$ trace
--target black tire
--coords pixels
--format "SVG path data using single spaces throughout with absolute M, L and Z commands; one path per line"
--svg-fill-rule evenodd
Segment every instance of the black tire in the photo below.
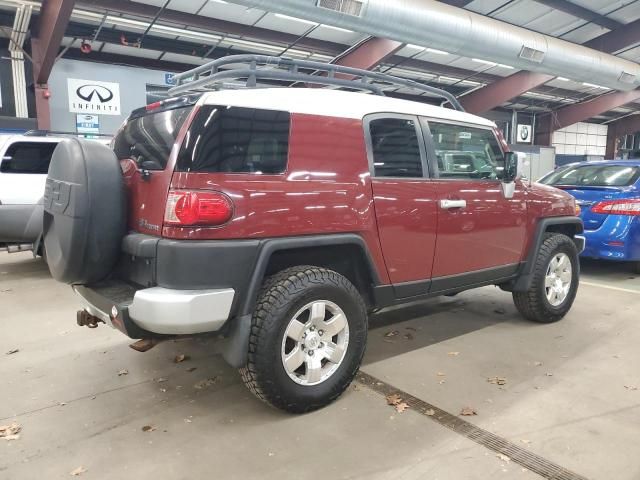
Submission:
M 126 230 L 126 201 L 121 168 L 113 151 L 98 142 L 70 138 L 60 141 L 53 154 L 46 182 L 44 205 L 43 235 L 49 269 L 55 280 L 70 284 L 90 284 L 104 279 L 112 270 L 120 254 L 121 242 Z
M 577 249 L 572 239 L 562 234 L 546 233 L 544 239 L 536 258 L 533 273 L 533 278 L 529 290 L 524 292 L 513 292 L 512 294 L 515 305 L 520 313 L 529 320 L 541 323 L 551 323 L 556 322 L 563 318 L 570 309 L 574 301 L 578 290 L 580 266 Z M 557 306 L 553 306 L 547 298 L 545 287 L 545 278 L 550 262 L 557 253 L 564 253 L 570 258 L 572 269 L 572 277 L 569 291 L 563 302 Z
M 299 266 L 286 269 L 268 278 L 262 287 L 253 316 L 247 366 L 239 370 L 245 385 L 260 399 L 277 408 L 293 413 L 303 413 L 315 410 L 327 405 L 339 397 L 352 381 L 358 370 L 365 351 L 368 325 L 366 307 L 360 294 L 351 282 L 340 274 L 324 268 L 309 266 Z M 281 355 L 282 344 L 287 326 L 298 310 L 314 300 L 327 300 L 339 306 L 346 314 L 349 331 L 349 340 L 344 358 L 334 373 L 318 385 L 300 385 L 290 378 L 284 367 Z

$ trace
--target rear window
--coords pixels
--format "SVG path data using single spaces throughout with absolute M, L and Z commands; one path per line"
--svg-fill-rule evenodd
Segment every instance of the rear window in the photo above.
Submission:
M 286 170 L 288 156 L 290 125 L 290 116 L 288 112 L 280 111 L 233 107 L 204 106 L 200 110 L 186 137 L 178 159 L 177 169 L 181 171 L 214 173 L 219 172 L 235 173 L 280 174 Z
M 113 148 L 119 160 L 130 158 L 137 160 L 153 162 L 158 170 L 166 167 L 169 156 L 180 130 L 193 107 L 189 106 L 142 116 L 129 120 L 118 134 L 114 140 Z
M 558 170 L 540 181 L 541 183 L 549 185 L 566 186 L 585 186 L 598 187 L 617 186 L 619 187 L 631 185 L 637 181 L 640 176 L 640 168 L 635 166 L 615 165 L 583 165 L 563 168 Z
M 47 174 L 52 155 L 58 143 L 48 142 L 17 142 L 10 145 L 5 153 L 0 166 L 0 172 L 4 173 L 37 174 Z

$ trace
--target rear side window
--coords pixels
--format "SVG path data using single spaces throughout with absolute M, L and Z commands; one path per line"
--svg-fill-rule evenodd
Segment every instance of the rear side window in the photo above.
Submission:
M 569 186 L 586 186 L 597 187 L 616 186 L 620 187 L 634 184 L 640 176 L 640 168 L 635 166 L 613 165 L 587 165 L 583 166 L 577 166 L 563 168 L 558 170 L 540 181 L 542 183 L 550 185 Z
M 402 177 L 419 178 L 423 176 L 423 166 L 416 124 L 414 120 L 399 118 L 378 118 L 370 121 L 369 126 L 371 138 L 371 145 L 374 163 L 374 172 L 376 177 Z
M 166 167 L 168 159 L 181 128 L 193 107 L 189 106 L 161 112 L 149 114 L 129 120 L 118 134 L 114 140 L 113 149 L 119 160 L 130 158 L 150 162 L 156 166 L 152 169 L 162 170 Z
M 504 156 L 494 132 L 489 129 L 475 128 L 467 126 L 442 123 L 429 121 L 429 125 L 433 140 L 436 156 L 439 178 L 464 180 L 473 179 L 494 179 L 499 178 L 504 168 Z
M 189 130 L 179 156 L 177 170 L 188 172 L 278 174 L 283 173 L 286 169 L 288 157 L 290 128 L 290 116 L 289 112 L 248 108 L 232 107 L 203 106 L 200 110 Z
M 4 173 L 37 174 L 47 174 L 52 155 L 58 143 L 40 142 L 17 142 L 10 145 L 5 153 L 0 166 L 0 172 Z

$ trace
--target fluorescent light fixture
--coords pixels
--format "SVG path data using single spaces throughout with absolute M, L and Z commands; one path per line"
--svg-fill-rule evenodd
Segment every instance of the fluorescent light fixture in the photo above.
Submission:
M 320 25 L 324 28 L 333 30 L 341 32 L 348 33 L 352 34 L 355 33 L 354 31 L 339 27 L 337 27 L 330 25 L 322 24 Z
M 604 89 L 608 90 L 609 88 L 594 84 L 586 82 L 583 82 L 583 85 L 588 87 L 600 89 Z
M 569 81 L 569 79 L 564 77 L 556 77 L 556 81 L 557 80 L 565 82 Z
M 427 52 L 439 55 L 449 55 L 449 53 L 445 51 L 440 50 L 431 48 L 427 48 L 426 50 Z
M 224 0 L 208 0 L 211 2 L 223 4 L 228 4 L 228 2 Z
M 509 65 L 504 64 L 500 64 L 495 62 L 490 61 L 476 58 L 472 58 L 472 61 L 492 66 L 504 68 L 509 69 L 514 69 L 514 67 Z
M 419 50 L 425 50 L 426 48 L 419 45 L 413 44 L 407 44 L 406 47 Z
M 294 21 L 310 25 L 318 25 L 318 23 L 316 22 L 311 21 L 302 19 L 295 17 L 277 13 L 277 14 L 274 15 L 278 18 Z

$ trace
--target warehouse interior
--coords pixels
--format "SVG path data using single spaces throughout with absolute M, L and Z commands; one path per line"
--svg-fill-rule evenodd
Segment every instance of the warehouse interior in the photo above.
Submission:
M 474 479 L 637 479 L 640 475 L 640 381 L 637 325 L 640 293 L 640 0 L 0 0 L 0 145 L 5 161 L 0 171 L 0 478 L 86 478 L 195 479 L 199 478 Z M 225 342 L 236 330 L 219 335 L 175 335 L 149 339 L 122 336 L 116 304 L 113 329 L 77 293 L 87 282 L 61 282 L 53 266 L 62 253 L 46 247 L 47 213 L 52 208 L 52 169 L 24 185 L 10 176 L 11 143 L 83 138 L 115 151 L 128 125 L 154 109 L 202 93 L 188 84 L 219 71 L 210 62 L 238 55 L 251 56 L 250 68 L 277 69 L 278 58 L 303 78 L 244 75 L 248 83 L 221 86 L 241 95 L 245 88 L 307 90 L 310 97 L 293 106 L 290 150 L 326 169 L 326 118 L 296 126 L 297 117 L 314 114 L 313 90 L 360 90 L 367 81 L 380 87 L 389 76 L 402 81 L 384 85 L 384 106 L 418 104 L 415 112 L 446 112 L 454 123 L 469 124 L 472 118 L 496 132 L 491 144 L 515 155 L 519 176 L 511 180 L 526 190 L 545 183 L 518 204 L 498 175 L 492 192 L 512 201 L 497 215 L 490 202 L 472 196 L 464 204 L 494 214 L 492 226 L 521 207 L 548 217 L 566 201 L 579 230 L 551 229 L 547 232 L 575 237 L 575 303 L 560 322 L 529 322 L 510 298 L 518 282 L 468 280 L 473 288 L 444 287 L 441 293 L 381 304 L 368 300 L 368 340 L 361 367 L 340 398 L 320 409 L 297 415 L 269 407 L 244 387 Z M 434 273 L 440 245 L 408 234 L 428 230 L 419 208 L 434 199 L 419 191 L 410 206 L 382 213 L 380 200 L 398 200 L 405 179 L 395 179 L 390 190 L 380 194 L 368 172 L 356 181 L 304 168 L 283 172 L 311 182 L 308 187 L 269 186 L 273 178 L 225 180 L 186 169 L 169 175 L 162 199 L 154 196 L 161 174 L 138 164 L 142 188 L 134 187 L 122 209 L 140 201 L 140 212 L 129 214 L 128 235 L 156 235 L 163 242 L 260 241 L 276 224 L 287 238 L 310 235 L 333 204 L 306 206 L 300 215 L 259 221 L 260 210 L 242 207 L 263 188 L 294 195 L 302 202 L 316 190 L 342 198 L 359 185 L 374 185 L 370 204 L 344 201 L 359 221 L 336 215 L 325 225 L 326 233 L 356 234 L 373 210 L 377 230 L 387 221 L 393 240 L 375 232 L 381 252 L 362 255 L 387 267 L 378 284 L 400 291 L 386 241 L 400 251 L 397 270 L 416 268 L 410 252 L 435 249 Z M 213 185 L 231 199 L 228 222 L 247 220 L 249 225 L 208 239 L 204 226 L 182 234 L 164 212 L 167 190 L 205 190 Z M 11 190 L 36 188 L 29 215 L 33 238 L 3 237 L 12 201 L 2 196 Z M 472 218 L 447 230 L 453 257 L 482 257 L 489 249 L 455 240 L 456 227 L 463 233 L 484 228 Z M 562 184 L 575 168 L 617 168 L 603 184 Z M 439 134 L 415 116 L 425 169 L 439 168 L 430 155 Z M 534 243 L 524 236 L 506 247 L 526 270 Z M 228 267 L 230 277 L 245 269 L 251 255 L 228 251 L 218 264 Z M 163 202 L 158 227 L 139 213 Z M 169 165 L 179 164 L 180 137 L 171 138 Z M 336 264 L 355 258 L 350 247 L 334 251 Z M 542 235 L 530 215 L 516 227 Z M 365 133 L 357 148 L 375 148 L 375 133 Z M 201 279 L 211 264 L 193 262 L 191 273 Z M 502 242 L 486 230 L 477 234 L 483 245 Z M 401 278 L 405 290 L 419 287 L 417 278 Z M 314 266 L 318 256 L 303 254 L 299 264 Z M 428 286 L 454 275 L 443 268 Z M 285 210 L 281 194 L 267 208 Z M 202 100 L 184 126 L 208 106 Z M 287 270 L 268 264 L 265 276 Z M 290 268 L 291 256 L 281 255 L 280 264 Z M 472 270 L 469 276 L 487 269 L 480 261 Z M 345 140 L 334 139 L 337 158 Z M 356 107 L 339 106 L 347 118 Z M 137 255 L 123 243 L 123 257 Z M 472 133 L 460 132 L 457 141 L 469 140 Z M 372 116 L 391 112 L 372 106 Z M 393 224 L 394 216 L 404 217 L 407 225 Z M 381 166 L 370 154 L 368 169 Z M 478 192 L 471 181 L 462 192 Z M 183 132 L 182 122 L 167 129 Z M 549 279 L 553 263 L 543 265 Z M 602 224 L 612 226 L 606 239 Z

